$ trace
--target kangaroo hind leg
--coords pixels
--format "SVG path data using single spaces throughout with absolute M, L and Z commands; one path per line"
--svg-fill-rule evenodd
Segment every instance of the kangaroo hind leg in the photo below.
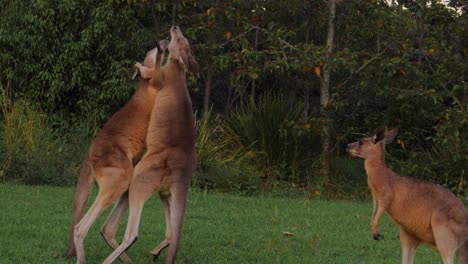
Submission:
M 166 194 L 160 193 L 160 198 L 162 202 L 164 210 L 166 226 L 165 237 L 165 239 L 161 242 L 152 250 L 149 252 L 154 256 L 152 260 L 156 260 L 159 256 L 162 251 L 163 250 L 169 246 L 171 242 L 171 235 L 170 214 L 170 202 L 171 198 L 170 194 Z
M 415 252 L 417 247 L 420 243 L 420 240 L 411 234 L 404 230 L 404 228 L 400 227 L 400 237 L 402 252 L 402 264 L 413 264 Z
M 119 225 L 125 213 L 128 209 L 128 192 L 125 192 L 121 197 L 113 209 L 111 213 L 101 229 L 101 234 L 110 247 L 114 250 L 119 246 L 118 242 L 114 239 Z M 121 262 L 128 263 L 132 261 L 125 252 L 120 255 Z
M 128 189 L 128 184 L 123 177 L 125 176 L 127 170 L 118 168 L 106 168 L 102 170 L 103 175 L 96 177 L 99 185 L 99 192 L 93 204 L 86 214 L 74 228 L 74 238 L 77 254 L 77 263 L 85 263 L 85 256 L 83 243 L 84 239 L 92 225 L 101 213 L 123 194 Z

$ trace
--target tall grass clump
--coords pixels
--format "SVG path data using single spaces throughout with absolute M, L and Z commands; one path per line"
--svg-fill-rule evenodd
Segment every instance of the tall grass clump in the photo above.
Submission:
M 235 138 L 230 136 L 230 132 L 223 125 L 223 120 L 219 114 L 214 115 L 210 111 L 205 113 L 201 119 L 197 120 L 197 127 L 198 131 L 197 142 L 197 151 L 198 165 L 194 183 L 199 187 L 204 188 L 214 188 L 227 191 L 244 192 L 252 191 L 256 188 L 258 179 L 258 172 L 249 160 L 252 153 L 248 148 L 244 146 Z
M 231 141 L 236 141 L 245 148 L 249 148 L 253 154 L 250 157 L 255 165 L 262 171 L 264 177 L 271 181 L 287 181 L 293 183 L 304 183 L 306 182 L 312 157 L 311 147 L 311 124 L 305 124 L 302 119 L 303 105 L 282 95 L 266 94 L 259 99 L 257 103 L 251 103 L 228 114 L 224 123 L 224 127 L 229 133 Z
M 48 126 L 46 115 L 43 113 L 27 99 L 21 99 L 13 100 L 8 91 L 11 90 L 0 86 L 0 107 L 1 111 L 0 128 L 0 175 L 0 181 L 7 182 L 5 181 L 28 184 L 68 185 L 74 183 L 82 154 L 82 150 L 83 137 L 78 138 L 72 136 L 62 136 Z M 74 137 L 74 145 L 69 144 Z

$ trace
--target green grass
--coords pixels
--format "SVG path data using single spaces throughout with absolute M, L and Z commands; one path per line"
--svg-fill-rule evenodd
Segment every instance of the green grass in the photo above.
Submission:
M 184 227 L 183 239 L 178 255 L 178 263 L 400 263 L 400 250 L 397 227 L 385 214 L 381 222 L 380 229 L 385 238 L 377 242 L 372 240 L 369 226 L 371 211 L 371 202 L 348 202 L 262 197 L 242 197 L 225 194 L 206 193 L 193 189 L 190 194 Z M 61 258 L 68 235 L 71 213 L 72 196 L 75 188 L 34 186 L 0 185 L 0 263 L 75 263 L 75 259 L 67 261 Z M 136 263 L 149 263 L 149 250 L 162 240 L 164 235 L 164 219 L 161 205 L 156 195 L 147 202 L 143 213 L 138 241 L 129 249 L 128 254 Z M 91 229 L 85 241 L 85 246 L 88 263 L 100 263 L 112 252 L 99 234 L 99 230 L 109 211 L 108 209 Z M 432 249 L 422 245 L 416 252 L 416 263 L 441 263 L 439 256 Z M 284 231 L 295 233 L 293 237 L 283 235 Z M 120 237 L 125 228 L 123 224 L 120 229 Z

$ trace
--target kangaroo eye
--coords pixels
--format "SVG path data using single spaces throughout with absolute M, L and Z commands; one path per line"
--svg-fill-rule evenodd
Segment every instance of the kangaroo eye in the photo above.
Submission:
M 363 144 L 363 142 L 361 141 L 359 141 L 359 146 L 362 146 Z

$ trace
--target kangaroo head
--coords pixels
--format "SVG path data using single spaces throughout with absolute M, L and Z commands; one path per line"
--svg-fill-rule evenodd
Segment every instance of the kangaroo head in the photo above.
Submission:
M 163 77 L 161 69 L 163 58 L 168 46 L 168 40 L 162 40 L 159 44 L 160 46 L 148 52 L 143 65 L 140 63 L 136 63 L 135 66 L 136 70 L 133 76 L 134 79 L 139 73 L 142 79 L 147 79 L 153 85 L 158 86 L 162 86 Z
M 365 159 L 371 158 L 383 152 L 385 144 L 391 143 L 397 135 L 397 129 L 395 128 L 391 130 L 387 130 L 387 128 L 382 129 L 377 129 L 373 136 L 360 139 L 359 141 L 348 144 L 346 150 L 351 156 L 358 157 Z
M 178 26 L 173 26 L 170 31 L 171 35 L 171 40 L 169 46 L 170 58 L 177 60 L 182 68 L 183 68 L 185 72 L 189 72 L 194 75 L 198 77 L 200 71 L 200 67 L 198 63 L 194 58 L 191 53 L 190 46 L 187 39 L 183 35 Z

